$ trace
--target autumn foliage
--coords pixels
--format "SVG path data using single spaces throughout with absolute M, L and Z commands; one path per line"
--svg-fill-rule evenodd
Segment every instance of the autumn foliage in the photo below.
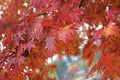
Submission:
M 103 80 L 109 79 L 118 79 L 120 76 L 120 20 L 120 0 L 0 0 L 0 38 L 2 43 L 0 46 L 0 80 L 25 80 L 27 76 L 31 80 L 54 80 L 49 77 L 48 73 L 51 69 L 55 69 L 56 65 L 49 65 L 46 60 L 51 57 L 57 54 L 61 60 L 62 55 L 67 55 L 68 57 L 72 55 L 82 55 L 83 59 L 87 60 L 88 67 L 90 66 L 98 52 L 101 52 L 100 57 L 97 64 L 93 67 L 89 74 L 92 75 L 96 71 L 102 75 Z M 99 30 L 98 25 L 103 25 Z M 79 47 L 83 44 L 82 48 Z

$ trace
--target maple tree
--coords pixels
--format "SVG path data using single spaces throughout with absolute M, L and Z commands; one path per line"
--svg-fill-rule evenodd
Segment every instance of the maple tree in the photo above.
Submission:
M 5 80 L 21 80 L 19 79 L 25 80 L 27 75 L 30 80 L 53 80 L 49 76 L 48 71 L 55 69 L 56 65 L 55 64 L 49 65 L 46 60 L 50 57 L 54 56 L 56 53 L 61 59 L 62 55 L 67 55 L 68 57 L 72 55 L 76 56 L 82 54 L 83 59 L 87 60 L 89 67 L 94 59 L 96 52 L 100 51 L 101 53 L 98 62 L 92 69 L 89 74 L 91 74 L 96 71 L 102 74 L 103 80 L 109 79 L 118 79 L 120 76 L 120 53 L 119 55 L 120 49 L 120 28 L 119 30 L 120 22 L 120 9 L 119 11 L 120 4 L 120 0 L 65 0 L 0 0 L 0 38 L 2 43 L 0 43 L 0 79 Z M 102 25 L 102 29 L 98 29 L 98 25 Z M 81 49 L 79 49 L 80 45 L 85 46 Z

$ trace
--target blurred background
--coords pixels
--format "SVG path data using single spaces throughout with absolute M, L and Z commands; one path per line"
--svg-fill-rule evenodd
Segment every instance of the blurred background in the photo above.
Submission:
M 97 57 L 96 57 L 93 63 L 90 67 L 87 67 L 86 63 L 87 62 L 80 57 L 82 56 L 72 56 L 68 58 L 69 57 L 63 56 L 61 60 L 59 60 L 57 55 L 55 55 L 52 59 L 50 58 L 49 57 L 48 61 L 50 64 L 53 63 L 57 64 L 57 68 L 54 70 L 50 71 L 50 77 L 52 78 L 57 77 L 57 80 L 94 80 L 98 79 L 96 80 L 101 80 L 100 75 L 99 75 L 96 73 L 94 73 L 94 75 L 89 77 L 87 76 L 90 70 L 93 66 L 97 62 L 99 54 Z

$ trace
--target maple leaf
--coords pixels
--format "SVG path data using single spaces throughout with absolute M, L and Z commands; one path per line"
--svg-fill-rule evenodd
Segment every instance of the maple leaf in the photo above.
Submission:
M 114 23 L 111 21 L 110 21 L 105 29 L 101 29 L 97 31 L 94 35 L 96 41 L 102 37 L 102 36 L 107 37 L 113 35 L 119 35 L 120 29 L 114 24 L 116 23 Z
M 46 42 L 46 46 L 45 47 L 48 51 L 49 55 L 52 56 L 54 51 L 56 51 L 55 43 L 56 45 L 55 37 L 49 37 Z
M 120 11 L 116 10 L 110 10 L 107 15 L 112 21 L 116 21 L 119 17 Z
M 103 35 L 106 37 L 113 35 L 118 35 L 120 31 L 118 27 L 111 21 L 110 21 L 106 28 L 106 29 L 103 30 Z
M 43 33 L 44 29 L 42 25 L 41 24 L 41 20 L 40 22 L 39 20 L 35 22 L 33 27 L 32 30 L 31 35 L 30 33 L 31 38 L 34 38 L 39 40 L 39 38 Z
M 31 48 L 35 48 L 36 47 L 34 43 L 31 41 L 28 42 L 28 43 L 24 45 L 24 48 L 27 48 L 28 52 L 29 50 L 30 52 Z
M 103 30 L 101 29 L 97 31 L 94 35 L 96 41 L 98 41 L 98 38 L 99 40 L 102 36 L 102 34 Z
M 18 57 L 16 57 L 9 59 L 9 61 L 7 63 L 7 67 L 9 70 L 11 66 L 14 65 L 14 67 L 17 63 L 20 68 L 20 65 L 24 63 L 25 57 L 21 56 L 17 58 Z
M 64 42 L 65 44 L 68 40 L 69 41 L 73 40 L 73 34 L 75 33 L 73 29 L 65 29 L 64 27 L 63 31 L 62 29 L 58 35 L 58 38 Z
M 9 70 L 11 66 L 12 65 L 16 63 L 16 58 L 12 58 L 8 60 L 10 61 L 7 62 L 7 66 Z
M 25 59 L 25 57 L 21 56 L 20 57 L 16 59 L 16 62 L 20 68 L 20 65 L 24 63 Z
M 22 53 L 23 55 L 23 51 L 28 50 L 30 53 L 31 48 L 35 48 L 36 47 L 34 43 L 32 42 L 34 41 L 30 41 L 24 44 L 20 44 L 20 48 L 19 46 L 17 56 L 19 57 Z
M 19 40 L 24 40 L 24 38 L 22 36 L 22 32 L 17 32 L 19 33 L 15 35 L 14 38 L 15 43 L 18 47 L 19 43 Z

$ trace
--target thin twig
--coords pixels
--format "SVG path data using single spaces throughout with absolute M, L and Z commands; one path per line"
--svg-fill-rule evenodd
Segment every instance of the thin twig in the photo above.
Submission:
M 0 63 L 0 64 L 4 62 L 7 58 L 13 55 L 13 53 L 11 54 L 4 57 L 4 58 Z

